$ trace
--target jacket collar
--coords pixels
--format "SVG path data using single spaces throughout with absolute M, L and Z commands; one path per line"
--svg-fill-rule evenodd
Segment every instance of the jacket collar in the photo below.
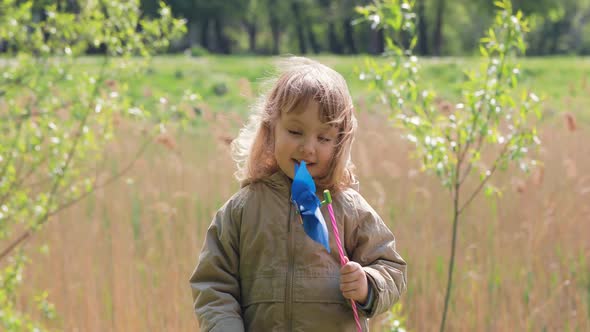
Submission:
M 270 187 L 281 192 L 281 193 L 285 193 L 290 196 L 291 187 L 292 181 L 283 171 L 279 170 L 271 175 L 261 179 L 259 181 L 264 183 Z M 360 188 L 359 182 L 356 178 L 355 181 L 349 187 L 358 192 L 359 192 Z M 243 186 L 248 184 L 248 183 Z
M 264 183 L 270 187 L 284 193 L 290 194 L 290 192 L 292 181 L 285 173 L 279 170 L 271 175 L 260 180 Z

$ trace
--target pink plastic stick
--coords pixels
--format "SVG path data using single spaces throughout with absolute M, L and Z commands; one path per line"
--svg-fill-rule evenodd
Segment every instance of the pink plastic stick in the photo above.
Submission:
M 346 263 L 345 257 L 342 244 L 340 238 L 336 220 L 334 212 L 331 203 L 327 204 L 329 212 L 332 225 L 333 232 L 335 237 L 339 253 L 340 261 L 343 267 Z M 362 330 L 357 310 L 355 300 L 350 299 L 353 312 L 358 332 L 362 332 Z

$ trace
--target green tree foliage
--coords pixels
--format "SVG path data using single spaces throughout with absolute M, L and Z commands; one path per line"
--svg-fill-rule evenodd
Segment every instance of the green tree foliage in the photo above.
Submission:
M 43 7 L 30 1 L 0 0 L 0 38 L 10 56 L 0 59 L 0 194 L 0 321 L 0 329 L 7 331 L 38 331 L 44 325 L 30 319 L 29 313 L 18 312 L 15 308 L 15 301 L 26 259 L 21 244 L 34 233 L 40 231 L 55 213 L 79 200 L 101 184 L 95 176 L 105 144 L 112 138 L 115 119 L 122 117 L 149 118 L 151 114 L 144 111 L 126 96 L 127 79 L 142 73 L 146 66 L 130 65 L 130 57 L 135 56 L 147 57 L 157 51 L 167 48 L 170 39 L 177 37 L 184 32 L 183 22 L 172 17 L 170 8 L 160 3 L 156 20 L 141 18 L 138 0 L 124 1 L 91 0 L 79 3 L 78 9 L 54 3 Z M 89 46 L 105 48 L 101 67 L 71 70 L 79 56 L 85 53 Z M 39 309 L 48 319 L 54 317 L 55 313 L 44 292 L 35 299 Z M 40 10 L 47 17 L 41 21 L 33 15 Z M 158 121 L 167 119 L 159 116 Z
M 424 169 L 435 174 L 451 194 L 453 207 L 451 252 L 449 262 L 448 279 L 441 327 L 444 331 L 451 291 L 458 221 L 465 209 L 479 193 L 496 194 L 500 191 L 489 182 L 496 170 L 506 169 L 511 163 L 515 163 L 525 172 L 536 162 L 529 157 L 531 149 L 540 143 L 534 125 L 534 117 L 540 117 L 539 98 L 531 92 L 518 90 L 519 67 L 515 63 L 515 57 L 525 52 L 524 34 L 530 29 L 520 10 L 514 14 L 510 0 L 495 1 L 497 11 L 492 25 L 480 42 L 480 55 L 483 61 L 479 71 L 465 71 L 466 81 L 461 85 L 462 97 L 457 103 L 435 103 L 436 92 L 426 90 L 420 78 L 418 58 L 412 54 L 417 41 L 415 31 L 415 15 L 412 10 L 412 2 L 405 0 L 383 0 L 359 10 L 367 20 L 386 29 L 388 65 L 378 65 L 373 61 L 368 61 L 367 72 L 362 75 L 382 92 L 392 112 L 392 118 L 399 127 L 403 129 L 408 140 L 415 144 L 417 157 L 422 161 Z M 465 186 L 465 181 L 477 174 L 474 186 Z M 406 36 L 411 36 L 408 49 L 404 47 Z
M 590 0 L 574 0 L 552 1 L 547 0 L 545 6 L 538 8 L 535 6 L 531 13 L 536 28 L 530 35 L 528 39 L 530 53 L 538 55 L 553 54 L 588 54 L 590 51 L 590 35 L 586 32 L 590 31 Z
M 189 21 L 190 41 L 187 47 L 198 43 L 209 51 L 238 53 L 245 52 L 267 54 L 277 50 L 281 53 L 334 52 L 344 54 L 363 52 L 381 53 L 383 38 L 382 34 L 360 25 L 350 25 L 354 6 L 370 4 L 370 0 L 287 0 L 283 1 L 269 0 L 239 0 L 217 1 L 195 0 L 169 0 L 173 13 L 184 17 Z M 460 55 L 477 53 L 479 47 L 476 41 L 483 36 L 494 18 L 493 0 L 416 0 L 420 44 L 417 50 L 420 54 Z M 527 38 L 529 53 L 538 54 L 568 53 L 587 54 L 590 47 L 590 38 L 587 33 L 590 19 L 590 0 L 520 0 L 514 2 L 514 8 L 533 18 L 530 33 Z M 142 7 L 148 15 L 156 14 L 157 0 L 142 0 Z

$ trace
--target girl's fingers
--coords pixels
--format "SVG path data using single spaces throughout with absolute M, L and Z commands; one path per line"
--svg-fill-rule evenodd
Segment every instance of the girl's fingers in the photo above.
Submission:
M 355 301 L 361 297 L 360 294 L 361 293 L 357 290 L 354 291 L 342 292 L 343 296 L 347 299 L 351 299 L 355 300 Z
M 362 279 L 366 276 L 364 272 L 360 266 L 354 266 L 354 265 L 349 268 L 348 269 L 348 265 L 346 265 L 346 266 L 342 268 L 340 278 L 341 278 L 341 282 L 351 282 L 357 280 Z
M 343 274 L 347 274 L 355 271 L 356 269 L 356 265 L 351 263 L 348 263 L 342 267 L 340 271 L 342 275 Z
M 354 279 L 356 280 L 344 282 L 346 281 L 341 281 L 340 286 L 341 291 L 351 291 L 361 289 L 363 286 L 362 282 L 364 282 L 360 279 Z
M 348 294 L 350 296 L 351 296 L 355 294 L 358 290 L 357 288 L 351 288 L 353 289 L 341 290 L 341 291 L 346 298 Z
M 360 283 L 355 281 L 356 282 L 344 282 L 340 284 L 340 287 L 341 291 L 349 291 L 360 288 Z
M 354 289 L 343 290 L 341 291 L 344 296 L 346 297 L 350 297 L 355 296 L 355 298 L 357 294 L 360 293 L 360 290 L 356 288 L 352 288 Z
M 350 274 L 345 274 L 341 275 L 340 282 L 343 283 L 351 283 L 360 281 L 364 277 L 362 274 L 348 273 Z
M 340 272 L 342 275 L 356 272 L 362 270 L 362 269 L 361 265 L 355 262 L 348 262 L 343 266 L 341 267 Z
M 354 299 L 354 295 L 352 294 L 343 293 L 344 298 L 349 299 Z

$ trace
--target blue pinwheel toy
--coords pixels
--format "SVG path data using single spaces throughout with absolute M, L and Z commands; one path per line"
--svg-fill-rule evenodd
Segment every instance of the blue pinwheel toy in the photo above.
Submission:
M 301 161 L 301 163 L 295 165 L 295 175 L 293 179 L 291 190 L 291 199 L 297 207 L 302 220 L 305 233 L 311 238 L 325 247 L 328 252 L 330 252 L 329 237 L 326 223 L 320 209 L 321 203 L 315 194 L 316 188 L 314 181 L 307 169 L 305 161 Z

